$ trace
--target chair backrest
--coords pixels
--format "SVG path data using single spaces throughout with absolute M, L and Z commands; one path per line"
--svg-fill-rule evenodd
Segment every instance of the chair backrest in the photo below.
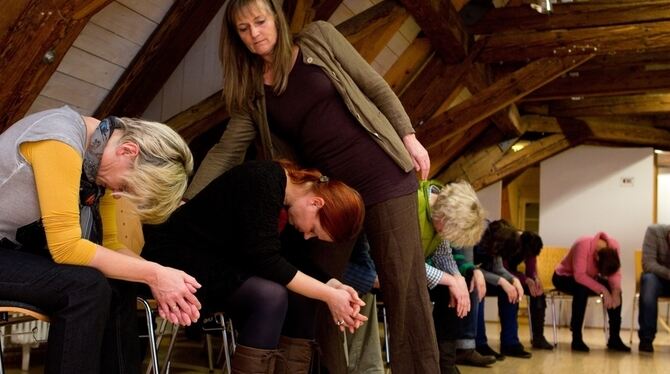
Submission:
M 556 266 L 568 253 L 569 249 L 565 247 L 544 246 L 542 249 L 537 259 L 538 276 L 545 290 L 549 290 L 553 289 L 552 277 Z
M 642 250 L 637 248 L 634 252 L 634 263 L 636 288 L 636 292 L 638 292 L 640 288 L 640 281 L 641 275 L 643 271 L 642 266 Z

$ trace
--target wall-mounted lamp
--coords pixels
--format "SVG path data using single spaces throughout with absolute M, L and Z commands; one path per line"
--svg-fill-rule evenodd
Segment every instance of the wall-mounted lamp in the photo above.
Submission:
M 552 13 L 553 9 L 553 5 L 551 0 L 534 0 L 530 3 L 530 7 L 542 14 L 548 14 Z

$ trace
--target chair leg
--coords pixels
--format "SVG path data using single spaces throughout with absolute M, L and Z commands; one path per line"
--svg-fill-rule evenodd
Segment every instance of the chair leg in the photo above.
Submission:
M 147 373 L 152 372 L 155 374 L 159 374 L 158 368 L 157 345 L 154 326 L 153 325 L 153 317 L 150 305 L 145 299 L 138 297 L 137 299 L 141 304 L 145 310 L 145 314 L 147 325 L 147 336 L 149 341 L 151 361 L 149 366 L 147 369 Z
M 164 358 L 163 369 L 161 370 L 161 374 L 165 374 L 169 372 L 169 369 L 171 361 L 171 356 L 176 340 L 177 334 L 179 329 L 179 325 L 172 325 L 172 333 L 165 359 Z
M 388 326 L 386 310 L 385 306 L 382 306 L 382 311 L 384 330 L 385 349 L 386 363 L 390 365 L 390 351 L 389 334 L 389 330 Z
M 608 322 L 607 309 L 604 302 L 604 300 L 601 296 L 600 302 L 601 301 L 603 312 L 603 330 L 605 337 L 605 341 L 608 342 L 609 340 L 609 326 Z
M 530 296 L 527 295 L 527 313 L 529 329 L 530 336 L 530 340 L 532 343 L 533 339 L 533 332 L 531 318 L 531 305 Z
M 636 293 L 633 298 L 632 312 L 631 323 L 630 329 L 629 344 L 632 344 L 633 340 L 633 335 L 635 328 L 635 316 L 639 299 L 639 293 Z
M 553 339 L 553 343 L 556 348 L 557 344 L 557 322 L 556 309 L 554 296 L 553 293 L 550 297 L 551 306 L 552 314 L 552 321 Z
M 4 334 L 0 333 L 0 374 L 5 374 L 3 357 L 4 345 Z
M 209 371 L 210 373 L 214 371 L 213 359 L 212 357 L 213 353 L 212 346 L 212 339 L 210 335 L 210 334 L 205 333 L 206 342 L 206 346 L 208 359 L 208 363 Z

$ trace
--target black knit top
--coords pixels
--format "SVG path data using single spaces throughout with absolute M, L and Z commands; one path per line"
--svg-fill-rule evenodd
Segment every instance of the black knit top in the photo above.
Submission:
M 195 277 L 204 287 L 197 293 L 202 302 L 223 300 L 233 292 L 250 276 L 255 275 L 285 285 L 293 279 L 298 269 L 281 254 L 280 234 L 278 228 L 280 211 L 283 207 L 287 179 L 282 167 L 274 161 L 252 161 L 233 168 L 216 179 L 191 200 L 176 211 L 167 222 L 159 226 L 145 227 L 145 242 L 144 257 L 185 271 Z

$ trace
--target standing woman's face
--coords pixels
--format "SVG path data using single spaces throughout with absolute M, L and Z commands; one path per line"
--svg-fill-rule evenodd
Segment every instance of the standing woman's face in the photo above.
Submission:
M 250 52 L 258 55 L 268 61 L 271 56 L 277 41 L 277 30 L 274 15 L 263 1 L 259 0 L 241 9 L 235 16 L 235 26 L 239 36 Z

